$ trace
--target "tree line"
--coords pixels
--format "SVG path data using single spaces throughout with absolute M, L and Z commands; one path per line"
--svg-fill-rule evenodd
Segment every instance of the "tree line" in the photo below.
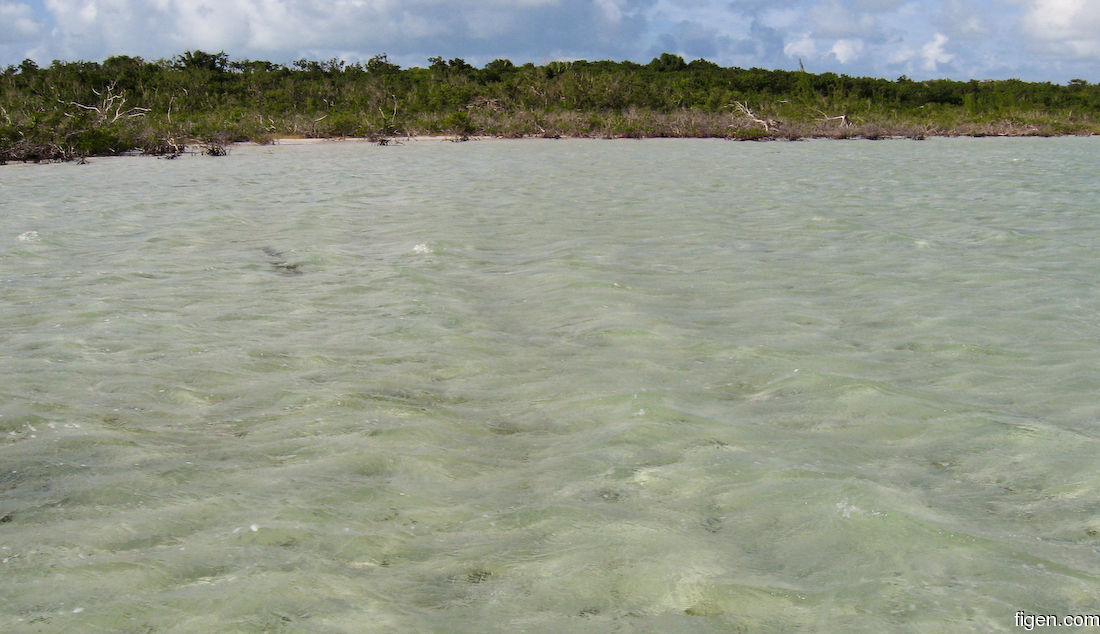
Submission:
M 47 160 L 136 152 L 173 155 L 194 144 L 213 152 L 233 141 L 269 142 L 280 137 L 361 137 L 384 140 L 405 135 L 432 134 L 467 136 L 719 137 L 741 139 L 955 135 L 1043 135 L 1100 133 L 1100 86 L 1078 78 L 1065 85 L 1015 80 L 975 81 L 889 79 L 754 68 L 726 67 L 701 59 L 689 62 L 666 52 L 648 63 L 580 60 L 518 65 L 500 58 L 478 68 L 459 58 L 430 57 L 425 67 L 401 68 L 380 54 L 363 63 L 301 59 L 287 65 L 194 50 L 165 61 L 118 55 L 100 62 L 56 61 L 43 69 L 30 59 L 5 68 L 0 76 L 0 160 Z

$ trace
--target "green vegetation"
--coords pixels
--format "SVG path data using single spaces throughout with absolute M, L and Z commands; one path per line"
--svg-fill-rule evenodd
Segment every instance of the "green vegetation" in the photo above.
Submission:
M 172 156 L 195 144 L 210 154 L 224 153 L 226 143 L 241 141 L 269 142 L 278 137 L 361 137 L 380 140 L 407 135 L 493 136 L 716 137 L 744 140 L 952 135 L 1051 135 L 1100 133 L 1100 86 L 1076 78 L 1066 86 L 1018 81 L 891 80 L 793 71 L 725 68 L 704 60 L 689 62 L 667 53 L 647 64 L 605 61 L 553 62 L 540 66 L 497 59 L 478 69 L 460 59 L 429 58 L 429 67 L 402 69 L 380 54 L 364 64 L 301 59 L 288 66 L 253 60 L 229 60 L 226 54 L 188 51 L 170 60 L 147 61 L 136 57 L 114 56 L 102 62 L 55 62 L 43 69 L 30 60 L 6 68 L 0 76 L 0 161 L 69 159 L 134 151 Z

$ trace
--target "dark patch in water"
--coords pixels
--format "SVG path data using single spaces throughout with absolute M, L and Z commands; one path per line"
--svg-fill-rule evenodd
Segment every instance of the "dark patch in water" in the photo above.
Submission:
M 466 583 L 479 584 L 488 580 L 493 576 L 492 572 L 482 569 L 475 569 L 466 575 Z
M 475 568 L 463 574 L 454 574 L 447 577 L 447 582 L 454 584 L 455 583 L 482 584 L 494 577 L 492 572 L 483 568 Z
M 521 433 L 523 430 L 513 423 L 508 421 L 502 421 L 498 422 L 492 422 L 488 424 L 490 432 L 499 435 L 509 435 Z
M 711 516 L 706 518 L 702 521 L 702 525 L 705 530 L 712 533 L 719 533 L 722 529 L 722 522 L 721 518 Z
M 270 263 L 279 274 L 287 276 L 294 276 L 303 274 L 300 263 L 290 263 L 282 252 L 270 247 L 263 247 L 262 250 L 268 257 Z

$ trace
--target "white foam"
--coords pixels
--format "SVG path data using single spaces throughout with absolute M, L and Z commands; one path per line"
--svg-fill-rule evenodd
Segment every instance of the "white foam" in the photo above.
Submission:
M 18 236 L 18 240 L 22 242 L 36 242 L 40 241 L 40 238 L 38 232 L 33 230 L 22 233 Z
M 845 518 L 850 518 L 854 515 L 869 515 L 875 517 L 881 517 L 885 516 L 885 513 L 875 510 L 868 511 L 855 505 L 851 504 L 846 500 L 836 503 L 837 511 Z
M 432 249 L 425 243 L 417 243 L 413 248 L 413 252 L 420 254 L 428 254 L 432 253 Z

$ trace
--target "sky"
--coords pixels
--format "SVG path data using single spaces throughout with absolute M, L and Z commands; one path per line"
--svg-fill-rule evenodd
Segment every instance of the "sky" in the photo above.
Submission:
M 0 0 L 0 67 L 29 58 L 44 66 L 54 61 L 100 61 L 115 54 L 167 60 L 187 50 L 223 51 L 232 59 L 260 59 L 287 64 L 299 58 L 363 62 L 380 53 L 404 67 L 428 66 L 427 57 L 461 58 L 479 67 L 496 58 L 541 64 L 557 60 L 631 60 L 644 63 L 664 52 L 731 66 L 797 70 L 889 78 L 1018 79 L 1064 83 L 1075 78 L 1100 83 L 1100 0 L 190 0 Z

